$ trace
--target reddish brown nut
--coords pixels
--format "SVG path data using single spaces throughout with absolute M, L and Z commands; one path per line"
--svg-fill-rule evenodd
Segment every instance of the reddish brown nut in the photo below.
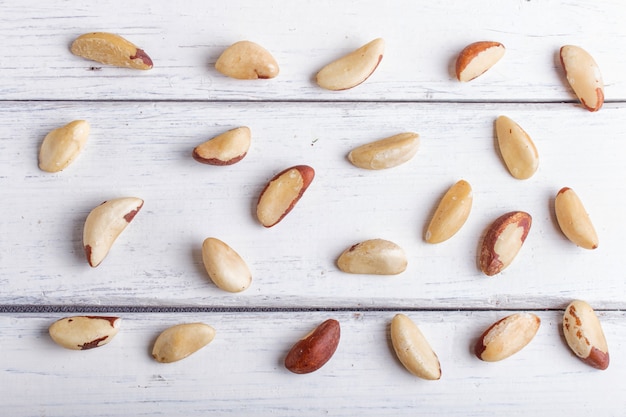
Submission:
M 580 300 L 575 300 L 570 303 L 565 310 L 563 321 L 563 327 L 564 335 L 569 346 L 574 353 L 587 364 L 597 369 L 604 370 L 608 368 L 609 364 L 609 355 L 607 342 L 598 318 L 591 306 L 585 302 Z
M 337 348 L 340 338 L 340 326 L 339 322 L 333 319 L 328 319 L 321 324 L 310 333 L 296 343 L 291 349 L 287 355 L 284 362 L 287 369 L 292 372 L 298 374 L 304 374 L 316 371 L 329 361 L 335 352 Z
M 478 340 L 475 346 L 475 353 L 478 358 L 484 361 L 491 362 L 499 361 L 509 357 L 518 352 L 528 344 L 533 339 L 539 328 L 541 321 L 539 317 L 531 313 L 518 313 L 506 317 L 498 321 L 489 327 L 481 336 Z
M 194 148 L 192 156 L 198 162 L 211 165 L 231 165 L 243 159 L 246 155 L 250 146 L 251 140 L 251 133 L 248 127 L 243 126 L 228 131 L 216 136 L 209 140 Z
M 532 218 L 528 213 L 520 211 L 515 211 L 504 214 L 494 221 L 488 229 L 486 234 L 482 243 L 479 261 L 480 268 L 486 275 L 491 276 L 497 274 L 510 265 L 513 260 L 521 248 L 530 230 L 532 222 Z
M 456 62 L 456 76 L 459 81 L 465 82 L 473 80 L 484 73 L 499 61 L 503 56 L 505 52 L 505 46 L 498 42 L 488 41 L 479 41 L 471 44 L 465 47 L 460 53 Z
M 265 187 L 261 193 L 257 203 L 257 218 L 264 227 L 272 227 L 283 219 L 293 208 L 299 200 L 314 178 L 315 172 L 312 167 L 304 165 L 299 165 L 287 169 L 276 175 Z

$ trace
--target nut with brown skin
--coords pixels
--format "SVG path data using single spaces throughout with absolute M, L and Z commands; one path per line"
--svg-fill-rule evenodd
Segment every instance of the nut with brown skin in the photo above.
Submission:
M 558 224 L 562 232 L 570 241 L 583 248 L 592 250 L 597 248 L 599 243 L 598 236 L 587 212 L 581 201 L 575 192 L 570 188 L 564 186 L 557 194 L 555 201 L 555 212 Z
M 194 353 L 210 343 L 215 338 L 215 329 L 207 324 L 201 323 L 187 323 L 173 326 L 163 331 L 157 338 L 153 346 L 152 355 L 156 361 L 163 363 L 169 363 L 178 361 L 183 359 Z
M 477 357 L 483 361 L 492 362 L 503 360 L 518 352 L 528 344 L 535 336 L 540 326 L 541 321 L 539 317 L 531 313 L 518 313 L 506 317 L 498 321 L 489 327 L 481 336 L 476 343 L 474 351 Z
M 498 42 L 488 41 L 479 41 L 471 44 L 465 47 L 460 53 L 457 58 L 456 65 L 456 76 L 459 81 L 465 82 L 473 80 L 484 73 L 497 63 L 504 55 L 505 51 L 505 46 Z
M 574 300 L 566 307 L 563 318 L 563 330 L 566 341 L 571 349 L 583 362 L 597 369 L 604 370 L 608 368 L 609 364 L 609 355 L 607 342 L 599 320 L 591 306 L 585 302 L 580 300 Z
M 304 165 L 298 165 L 282 171 L 276 175 L 270 180 L 261 193 L 258 199 L 256 213 L 258 219 L 263 226 L 268 228 L 274 226 L 284 218 L 295 206 L 311 183 L 315 175 L 315 171 L 312 167 Z
M 98 266 L 107 255 L 113 244 L 118 237 L 133 219 L 143 206 L 143 200 L 135 197 L 124 197 L 106 201 L 92 210 L 87 217 L 84 225 L 83 236 L 83 244 L 87 260 L 92 267 Z
M 382 239 L 371 239 L 356 244 L 345 250 L 340 256 L 337 261 L 337 265 L 340 270 L 344 272 L 356 274 L 393 275 L 399 274 L 405 271 L 408 263 L 405 251 L 399 246 L 393 242 Z
M 149 56 L 141 49 L 119 35 L 103 32 L 86 33 L 78 37 L 71 45 L 71 52 L 78 56 L 104 64 L 120 67 L 131 68 L 143 70 L 147 70 L 153 68 L 153 63 Z
M 362 145 L 354 149 L 348 154 L 348 158 L 352 164 L 360 168 L 375 170 L 391 168 L 407 162 L 417 153 L 419 146 L 419 135 L 412 132 L 406 132 Z
M 319 86 L 325 89 L 336 91 L 350 89 L 362 83 L 371 76 L 378 66 L 383 57 L 385 46 L 384 39 L 378 38 L 339 59 L 323 67 L 316 75 L 316 81 Z
M 527 179 L 533 176 L 537 169 L 539 164 L 539 158 L 537 150 L 534 143 L 528 134 L 515 122 L 511 119 L 505 116 L 499 116 L 495 121 L 498 144 L 503 159 L 511 175 L 518 179 Z
M 273 56 L 263 47 L 251 41 L 239 41 L 228 47 L 221 55 L 215 63 L 216 70 L 229 77 L 237 79 L 270 79 L 276 77 L 279 73 L 279 67 Z
M 479 261 L 480 268 L 486 275 L 491 276 L 500 272 L 510 265 L 520 250 L 530 230 L 532 222 L 532 218 L 528 213 L 520 211 L 514 211 L 502 215 L 491 224 L 486 233 L 482 243 Z
M 565 45 L 560 50 L 560 59 L 568 82 L 581 103 L 586 109 L 592 112 L 598 111 L 602 106 L 604 102 L 604 86 L 602 76 L 599 67 L 591 55 L 581 47 L 572 45 Z
M 48 172 L 57 172 L 62 170 L 71 164 L 80 153 L 86 144 L 90 131 L 90 126 L 88 122 L 84 120 L 76 120 L 62 127 L 56 129 L 47 134 L 42 143 L 39 153 L 39 166 L 41 170 Z
M 118 317 L 96 316 L 75 316 L 61 319 L 53 323 L 49 328 L 49 333 L 52 339 L 59 345 L 68 349 L 77 350 L 86 350 L 102 346 L 110 342 L 114 336 L 118 333 L 121 319 Z
M 429 380 L 437 380 L 441 378 L 441 368 L 439 360 L 437 356 L 417 326 L 410 318 L 403 314 L 396 314 L 392 320 L 390 332 L 393 347 L 399 360 L 409 372 L 418 377 Z
M 298 374 L 305 374 L 313 372 L 319 369 L 329 361 L 336 351 L 340 338 L 340 326 L 339 322 L 333 319 L 328 319 L 299 341 L 292 347 L 285 358 L 284 364 L 287 369 L 292 372 Z
M 192 155 L 195 160 L 201 163 L 212 165 L 231 165 L 240 161 L 246 156 L 251 143 L 251 133 L 248 127 L 243 126 L 228 131 L 216 136 L 209 140 L 194 148 Z
M 461 180 L 451 186 L 441 200 L 429 224 L 425 233 L 424 238 L 428 243 L 440 243 L 447 240 L 457 233 L 465 223 L 470 213 L 473 201 L 473 194 L 471 186 L 466 180 Z

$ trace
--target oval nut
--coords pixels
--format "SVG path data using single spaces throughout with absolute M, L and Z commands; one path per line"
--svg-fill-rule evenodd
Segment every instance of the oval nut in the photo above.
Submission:
M 602 76 L 599 67 L 591 55 L 581 47 L 572 45 L 565 45 L 560 50 L 560 59 L 568 82 L 581 103 L 586 109 L 592 112 L 598 111 L 602 106 L 604 102 L 604 86 Z
M 54 342 L 65 348 L 75 350 L 86 350 L 102 346 L 110 342 L 113 338 L 118 333 L 121 319 L 118 317 L 96 316 L 75 316 L 61 319 L 53 323 L 49 328 L 49 333 Z
M 270 52 L 261 46 L 251 41 L 239 41 L 228 47 L 220 56 L 215 64 L 216 70 L 229 77 L 237 79 L 270 79 L 276 77 L 279 73 L 279 66 L 275 59 Z
M 499 116 L 496 120 L 496 134 L 501 155 L 511 175 L 518 179 L 527 179 L 533 176 L 538 167 L 539 161 L 538 153 L 534 143 L 529 136 L 516 122 L 505 116 Z
M 406 270 L 408 261 L 404 250 L 399 246 L 393 242 L 382 239 L 371 239 L 354 245 L 344 251 L 337 260 L 337 264 L 340 270 L 344 272 L 358 274 L 391 275 L 399 274 Z
M 359 146 L 351 151 L 348 155 L 349 161 L 354 165 L 360 168 L 375 170 L 384 169 L 394 167 L 409 161 L 417 153 L 419 146 L 419 135 L 411 132 L 406 132 L 383 139 Z
M 488 229 L 483 240 L 479 260 L 480 268 L 486 275 L 491 276 L 500 272 L 510 265 L 520 250 L 530 230 L 532 222 L 531 216 L 527 213 L 520 211 L 515 211 L 504 214 L 494 221 Z
M 449 188 L 441 200 L 428 226 L 424 236 L 427 243 L 440 243 L 447 240 L 457 233 L 465 223 L 470 213 L 473 201 L 473 194 L 471 186 L 466 180 L 460 180 Z
M 409 372 L 418 377 L 429 380 L 437 380 L 441 378 L 441 369 L 439 359 L 418 327 L 410 318 L 403 314 L 396 314 L 392 320 L 390 333 L 393 347 L 398 358 Z
M 597 234 L 588 214 L 576 193 L 570 188 L 564 186 L 557 194 L 555 201 L 555 212 L 558 224 L 562 232 L 570 241 L 583 248 L 588 249 L 597 249 L 599 242 Z
M 506 317 L 498 321 L 489 327 L 481 336 L 478 340 L 475 346 L 475 353 L 478 358 L 484 361 L 491 362 L 499 361 L 507 358 L 523 349 L 535 336 L 540 326 L 541 321 L 539 317 L 531 313 L 518 313 Z
M 44 171 L 49 172 L 57 172 L 62 170 L 71 164 L 80 153 L 86 144 L 90 131 L 90 126 L 88 122 L 84 120 L 76 120 L 62 127 L 56 129 L 47 134 L 42 143 L 39 154 L 39 168 Z
M 498 42 L 488 41 L 479 41 L 466 46 L 460 53 L 457 58 L 456 65 L 456 76 L 459 81 L 466 82 L 473 80 L 484 73 L 497 63 L 504 55 L 505 51 L 504 45 Z
M 195 160 L 201 163 L 212 165 L 231 165 L 241 160 L 247 155 L 251 142 L 251 133 L 249 128 L 244 126 L 233 129 L 216 136 L 209 140 L 194 148 L 192 155 Z
M 163 331 L 157 338 L 153 346 L 152 355 L 156 361 L 163 363 L 169 363 L 181 360 L 196 352 L 210 343 L 215 338 L 215 329 L 207 324 L 201 323 L 187 323 L 173 326 Z
M 331 359 L 335 352 L 338 346 L 340 338 L 340 326 L 339 322 L 333 319 L 328 319 L 322 323 L 310 333 L 294 344 L 286 356 L 284 362 L 286 369 L 297 374 L 305 374 L 313 372 L 319 369 Z
M 566 307 L 563 318 L 563 330 L 565 338 L 571 350 L 581 359 L 590 366 L 602 370 L 607 369 L 609 364 L 609 355 L 607 342 L 599 320 L 592 307 L 587 303 L 581 300 L 574 300 Z
M 208 238 L 204 240 L 202 247 L 202 256 L 203 262 L 209 276 L 216 286 L 226 291 L 233 292 L 240 292 L 246 289 L 250 286 L 252 279 L 250 271 L 247 265 L 237 252 L 225 243 L 218 239 L 214 238 Z

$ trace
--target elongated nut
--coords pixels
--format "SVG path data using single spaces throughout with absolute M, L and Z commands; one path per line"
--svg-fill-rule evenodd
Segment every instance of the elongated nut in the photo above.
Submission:
M 194 353 L 210 343 L 215 338 L 215 329 L 207 324 L 201 323 L 187 323 L 173 326 L 163 331 L 157 338 L 153 346 L 152 355 L 158 362 L 165 363 L 169 363 L 181 360 Z
M 456 62 L 456 76 L 459 81 L 465 82 L 473 80 L 484 73 L 498 62 L 504 56 L 505 50 L 504 45 L 498 42 L 488 41 L 479 41 L 471 44 L 465 47 L 460 53 Z
M 588 110 L 592 112 L 598 111 L 602 106 L 604 102 L 604 86 L 602 76 L 598 66 L 592 56 L 579 46 L 567 45 L 560 48 L 560 59 L 568 82 L 583 106 Z
M 239 127 L 223 133 L 197 146 L 193 151 L 193 158 L 197 161 L 205 164 L 214 165 L 231 165 L 243 159 L 246 155 L 250 146 L 251 140 L 251 133 L 249 127 Z
M 123 197 L 106 201 L 92 210 L 88 216 L 85 222 L 83 234 L 83 240 L 84 248 L 87 260 L 92 267 L 98 266 L 106 256 L 116 239 L 132 220 L 142 207 L 144 203 L 142 199 L 134 197 Z
M 240 292 L 246 289 L 250 286 L 252 279 L 250 271 L 247 265 L 237 252 L 225 243 L 218 239 L 214 238 L 208 238 L 204 240 L 202 247 L 202 254 L 203 262 L 208 274 L 217 287 L 226 291 L 233 292 Z
M 469 216 L 472 207 L 473 199 L 473 194 L 471 186 L 466 180 L 461 180 L 451 186 L 441 200 L 429 224 L 424 237 L 427 243 L 439 243 L 447 240 L 457 233 L 464 224 Z
M 279 173 L 270 180 L 261 193 L 257 203 L 257 218 L 264 227 L 272 227 L 282 220 L 293 208 L 300 199 L 313 180 L 315 173 L 314 169 L 309 166 L 303 165 L 299 165 L 287 169 Z
M 499 116 L 496 120 L 496 132 L 498 141 L 498 145 L 503 159 L 508 169 L 512 176 L 518 179 L 528 179 L 536 172 L 539 163 L 538 152 L 533 142 L 530 137 L 519 125 L 509 118 L 505 116 Z
M 96 316 L 75 316 L 61 319 L 53 323 L 49 328 L 49 333 L 52 339 L 59 345 L 68 349 L 79 350 L 85 350 L 95 348 L 109 343 L 118 332 L 121 319 L 118 317 Z
M 439 360 L 437 356 L 417 326 L 410 318 L 403 314 L 396 314 L 392 320 L 391 325 L 391 338 L 393 346 L 397 356 L 406 369 L 414 375 L 421 378 L 429 380 L 437 380 L 441 378 L 441 368 Z
M 290 371 L 297 374 L 305 374 L 313 372 L 319 369 L 329 361 L 335 352 L 338 346 L 340 338 L 340 326 L 339 322 L 333 319 L 328 319 L 296 343 L 290 350 L 284 360 L 285 367 Z
M 385 46 L 384 39 L 378 38 L 341 58 L 323 67 L 316 75 L 316 82 L 321 87 L 330 90 L 344 90 L 352 88 L 364 82 L 375 71 L 383 57 Z
M 586 363 L 591 366 L 598 369 L 603 370 L 607 369 L 609 362 L 609 355 L 607 342 L 599 320 L 591 306 L 585 302 L 580 300 L 575 300 L 570 303 L 565 310 L 563 318 L 563 330 L 566 341 L 573 352 Z
M 227 48 L 221 55 L 216 62 L 215 67 L 217 71 L 229 77 L 237 79 L 270 79 L 276 77 L 279 73 L 279 66 L 271 53 L 261 46 L 251 41 L 239 41 Z
M 88 122 L 84 120 L 76 120 L 62 127 L 56 129 L 47 134 L 42 143 L 39 154 L 39 166 L 41 170 L 48 172 L 57 172 L 62 170 L 71 164 L 80 153 L 86 144 L 90 131 L 90 126 Z
M 487 275 L 491 276 L 500 272 L 504 269 L 509 266 L 520 250 L 530 230 L 532 222 L 532 218 L 528 213 L 520 211 L 515 211 L 504 214 L 493 222 L 487 231 L 482 244 L 479 262 L 481 270 Z
M 475 346 L 475 353 L 478 358 L 484 361 L 491 362 L 499 361 L 509 357 L 518 352 L 528 344 L 533 339 L 539 328 L 541 321 L 539 317 L 531 313 L 518 313 L 506 317 L 496 322 L 485 331 L 478 340 Z
M 358 274 L 393 275 L 399 274 L 406 270 L 408 262 L 404 250 L 399 246 L 393 242 L 381 239 L 372 239 L 354 245 L 344 251 L 337 260 L 337 264 L 340 270 L 344 272 Z
M 406 132 L 360 146 L 354 149 L 348 154 L 348 158 L 352 164 L 360 168 L 375 170 L 384 169 L 394 167 L 409 161 L 417 152 L 419 147 L 419 135 L 411 132 Z
M 557 194 L 555 201 L 555 212 L 558 224 L 561 230 L 568 239 L 580 247 L 587 249 L 597 249 L 599 242 L 597 234 L 588 214 L 576 193 L 570 188 L 564 186 Z
M 146 70 L 153 68 L 153 63 L 149 56 L 141 49 L 122 37 L 115 34 L 102 32 L 86 33 L 78 37 L 71 45 L 71 52 L 78 56 L 101 63 L 114 66 Z

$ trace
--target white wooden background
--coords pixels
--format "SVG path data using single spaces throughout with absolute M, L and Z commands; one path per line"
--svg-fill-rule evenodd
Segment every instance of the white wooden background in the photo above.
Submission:
M 180 2 L 103 0 L 98 2 L 0 1 L 0 377 L 2 414 L 14 416 L 203 415 L 430 415 L 455 416 L 520 415 L 622 415 L 626 402 L 620 382 L 626 368 L 624 222 L 626 107 L 626 4 L 621 1 L 361 1 Z M 103 200 L 130 195 L 145 199 L 144 207 L 98 268 L 89 268 L 82 251 L 82 225 L 89 211 Z M 562 310 L 575 297 L 586 300 L 599 312 L 609 344 L 612 365 L 604 372 L 587 367 L 570 353 L 560 331 Z M 486 227 L 500 214 L 521 209 L 534 216 L 530 235 L 514 263 L 499 276 L 485 277 L 476 266 L 477 250 Z M 538 335 L 525 350 L 501 363 L 483 364 L 470 352 L 477 337 L 492 322 L 515 311 L 534 311 L 543 319 Z M 275 228 L 264 229 L 254 218 L 254 205 L 264 184 L 279 170 L 301 163 L 315 167 L 316 178 L 294 210 Z M 387 329 L 394 313 L 406 312 L 421 328 L 442 361 L 441 381 L 421 381 L 408 374 L 394 357 Z M 73 56 L 68 46 L 76 36 L 89 31 L 117 32 L 146 50 L 156 65 L 146 72 L 112 68 Z M 377 37 L 385 38 L 388 49 L 377 71 L 364 84 L 342 93 L 317 88 L 312 78 L 323 65 Z M 122 331 L 108 346 L 86 352 L 67 351 L 52 343 L 46 328 L 59 317 L 84 313 L 122 315 Z M 378 236 L 398 243 L 409 253 L 408 271 L 393 277 L 347 275 L 337 270 L 335 260 L 347 246 Z M 568 87 L 557 57 L 563 44 L 579 44 L 594 56 L 604 74 L 606 105 L 596 114 L 583 110 Z M 312 375 L 292 375 L 281 364 L 292 343 L 330 316 L 340 320 L 343 335 L 337 353 L 326 366 Z M 200 244 L 209 235 L 225 241 L 242 255 L 254 273 L 252 287 L 240 294 L 223 293 L 210 282 L 201 262 Z M 513 118 L 531 135 L 540 153 L 540 168 L 532 179 L 521 181 L 511 178 L 495 148 L 494 119 L 502 114 Z M 438 245 L 425 244 L 421 235 L 446 188 L 463 177 L 474 187 L 474 206 L 468 222 L 453 239 Z M 355 169 L 345 157 L 354 146 L 405 131 L 419 132 L 422 146 L 413 160 L 392 170 L 373 172 Z M 229 79 L 216 72 L 212 64 L 227 46 L 245 38 L 260 43 L 274 54 L 282 70 L 273 80 L 245 81 Z M 93 129 L 84 152 L 68 169 L 55 175 L 37 168 L 37 152 L 45 133 L 74 119 L 88 119 Z M 157 364 L 149 354 L 154 337 L 168 325 L 201 320 L 218 329 L 215 341 L 181 363 Z M 593 252 L 577 248 L 561 235 L 553 215 L 553 197 L 562 186 L 572 187 L 581 197 L 598 231 L 601 246 Z M 190 157 L 193 147 L 215 135 L 242 124 L 252 128 L 252 146 L 244 161 L 228 167 L 201 166 Z M 508 47 L 504 59 L 485 75 L 464 85 L 453 78 L 454 59 L 463 46 L 478 40 L 496 40 Z

